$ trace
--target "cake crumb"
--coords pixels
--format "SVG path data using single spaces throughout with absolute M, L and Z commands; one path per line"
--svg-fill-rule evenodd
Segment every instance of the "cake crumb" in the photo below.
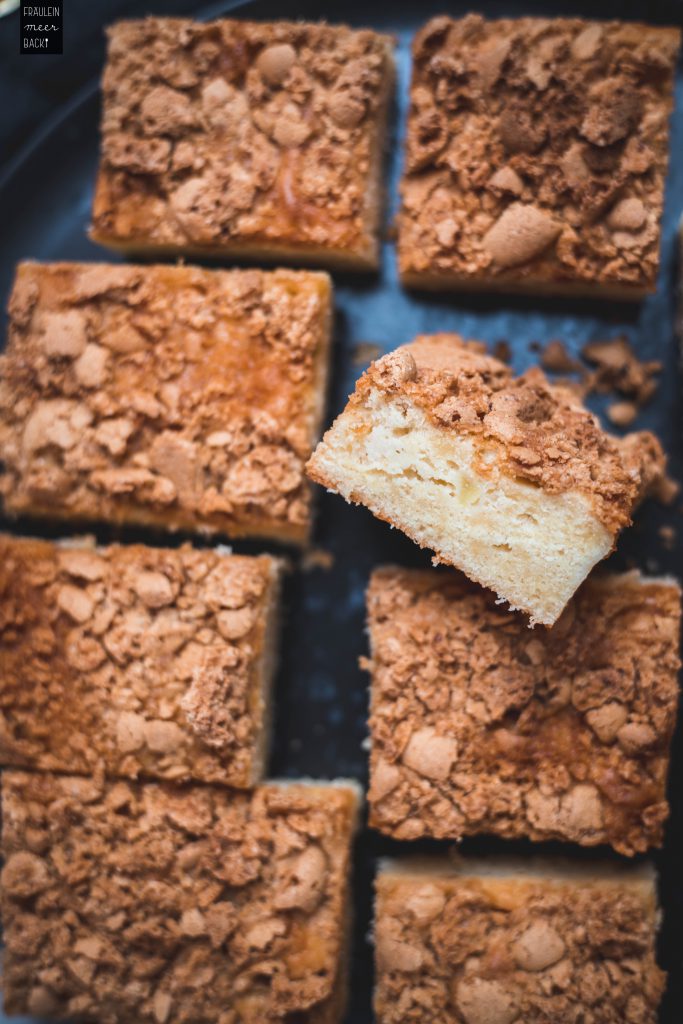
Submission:
M 642 361 L 638 359 L 628 339 L 622 335 L 608 340 L 591 342 L 583 346 L 582 355 L 585 360 L 596 368 L 591 381 L 591 390 L 601 394 L 615 391 L 631 400 L 637 410 L 650 401 L 657 389 L 657 376 L 662 372 L 662 363 L 658 361 Z
M 359 366 L 366 365 L 378 358 L 382 352 L 382 348 L 379 344 L 370 342 L 359 342 L 352 348 L 352 361 L 354 366 Z
M 302 557 L 301 566 L 304 571 L 310 571 L 318 569 L 326 570 L 330 570 L 334 567 L 335 559 L 334 555 L 331 551 L 321 548 L 310 548 L 305 551 Z
M 626 427 L 633 423 L 638 413 L 638 409 L 634 402 L 626 401 L 620 401 L 611 404 L 607 410 L 607 416 L 613 424 L 619 427 Z
M 543 369 L 549 372 L 557 374 L 571 374 L 576 372 L 585 373 L 585 370 L 581 363 L 571 357 L 564 343 L 561 340 L 555 339 L 548 342 L 546 346 L 541 349 L 541 355 L 540 362 Z
M 499 340 L 494 345 L 492 351 L 493 357 L 506 364 L 510 364 L 512 357 L 512 353 L 511 348 L 508 342 L 504 340 Z
M 662 525 L 659 529 L 659 533 L 663 546 L 669 551 L 674 549 L 677 539 L 677 530 L 671 525 Z
M 676 498 L 680 492 L 681 487 L 680 482 L 665 473 L 660 478 L 656 483 L 651 492 L 651 495 L 662 504 L 666 506 L 670 506 Z

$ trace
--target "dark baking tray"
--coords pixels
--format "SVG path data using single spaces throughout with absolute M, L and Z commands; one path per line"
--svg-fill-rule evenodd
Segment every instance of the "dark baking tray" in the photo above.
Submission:
M 368 342 L 386 351 L 422 332 L 450 330 L 491 343 L 504 340 L 511 346 L 514 368 L 520 371 L 536 360 L 538 345 L 560 337 L 575 354 L 586 341 L 627 334 L 641 358 L 661 360 L 665 366 L 655 398 L 639 417 L 636 426 L 656 429 L 668 452 L 673 476 L 683 475 L 679 362 L 674 332 L 677 221 L 683 208 L 683 82 L 679 71 L 663 234 L 663 260 L 658 292 L 639 307 L 610 303 L 408 294 L 398 286 L 393 245 L 385 243 L 381 273 L 375 277 L 336 276 L 336 320 L 332 380 L 328 404 L 328 422 L 340 409 L 363 367 L 356 346 Z M 333 556 L 332 568 L 301 568 L 297 554 L 286 586 L 281 661 L 278 675 L 275 739 L 270 765 L 272 776 L 367 779 L 366 726 L 368 680 L 357 664 L 365 650 L 364 591 L 372 567 L 388 562 L 427 566 L 430 557 L 362 509 L 349 507 L 340 498 L 319 492 L 314 544 Z M 7 297 L 16 261 L 21 258 L 94 260 L 111 258 L 85 238 L 97 155 L 99 100 L 95 80 L 53 116 L 0 174 L 2 249 L 0 256 L 0 295 Z M 466 13 L 470 5 L 394 0 L 390 5 L 335 1 L 218 3 L 209 8 L 170 0 L 165 7 L 155 0 L 149 4 L 121 3 L 117 9 L 126 16 L 166 12 L 212 17 L 238 7 L 245 16 L 325 19 L 375 27 L 397 36 L 398 84 L 388 171 L 388 224 L 395 206 L 409 71 L 409 41 L 418 24 L 445 8 L 455 16 Z M 679 728 L 670 779 L 672 811 L 664 849 L 656 854 L 664 916 L 659 951 L 661 965 L 670 973 L 661 1024 L 680 1024 L 683 1019 L 683 753 Z M 358 840 L 355 873 L 355 932 L 348 1024 L 366 1024 L 371 1020 L 372 954 L 368 939 L 371 924 L 372 880 L 378 858 L 404 851 L 443 849 L 448 843 L 396 844 L 364 829 Z M 677 536 L 673 549 L 666 549 L 658 530 L 663 525 L 679 526 L 680 499 L 667 509 L 650 503 L 639 512 L 635 526 L 625 533 L 610 564 L 615 568 L 637 566 L 647 572 L 683 575 L 683 541 Z M 572 14 L 604 18 L 626 17 L 666 23 L 681 22 L 682 3 L 526 3 L 520 6 L 483 0 L 477 7 L 485 16 Z M 568 852 L 579 857 L 595 855 L 556 844 L 503 843 L 489 838 L 463 842 L 462 851 Z M 101 542 L 142 540 L 154 544 L 178 544 L 186 537 L 101 527 L 93 531 Z M 50 536 L 64 535 L 64 526 L 0 520 L 0 529 Z M 93 5 L 71 0 L 66 17 L 77 17 L 80 5 L 93 17 Z M 259 550 L 259 544 L 234 544 L 237 551 Z M 99 34 L 88 45 L 101 49 Z M 69 60 L 68 24 L 64 59 Z

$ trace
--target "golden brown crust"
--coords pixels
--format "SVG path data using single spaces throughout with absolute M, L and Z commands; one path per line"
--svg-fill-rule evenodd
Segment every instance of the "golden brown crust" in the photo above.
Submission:
M 194 779 L 248 788 L 262 777 L 269 660 L 265 647 L 277 597 L 277 563 L 267 556 L 253 558 L 192 549 L 165 550 L 136 545 L 98 549 L 57 545 L 43 541 L 0 537 L 0 764 L 88 774 L 101 769 L 111 776 Z
M 633 507 L 663 476 L 666 461 L 656 437 L 646 431 L 617 440 L 603 431 L 596 417 L 583 407 L 571 391 L 549 383 L 540 369 L 533 368 L 517 379 L 506 365 L 486 354 L 483 344 L 465 343 L 456 335 L 440 334 L 421 337 L 376 361 L 360 379 L 349 405 L 362 405 L 371 389 L 404 395 L 422 408 L 439 429 L 478 436 L 483 443 L 482 456 L 496 455 L 498 463 L 508 475 L 534 483 L 552 494 L 578 490 L 589 498 L 598 519 L 614 534 L 630 523 Z M 488 474 L 486 458 L 481 457 L 481 474 Z
M 585 293 L 594 292 L 636 298 L 654 289 L 659 265 L 660 228 L 669 144 L 668 120 L 673 104 L 673 74 L 680 37 L 679 29 L 618 22 L 526 18 L 487 21 L 476 14 L 461 20 L 435 17 L 417 34 L 413 47 L 413 69 L 399 231 L 400 272 L 410 283 L 459 288 L 471 286 Z
M 102 158 L 93 210 L 93 238 L 106 244 L 177 251 L 238 251 L 242 245 L 256 253 L 278 251 L 343 257 L 365 267 L 376 265 L 380 178 L 385 116 L 392 79 L 392 40 L 371 31 L 353 31 L 344 27 L 283 22 L 265 23 L 231 20 L 201 23 L 180 19 L 150 19 L 118 23 L 109 29 L 108 61 L 103 80 Z
M 127 1024 L 132 1020 L 154 1024 L 259 1024 L 266 1020 L 332 1021 L 325 1008 L 338 987 L 351 841 L 355 818 L 355 793 L 344 786 L 266 785 L 247 796 L 219 788 L 97 782 L 80 778 L 6 772 L 3 777 L 3 840 L 2 905 L 5 947 L 4 988 L 6 1012 L 59 1019 L 96 1019 L 104 1024 Z
M 425 835 L 451 839 L 477 833 L 571 841 L 587 845 L 609 842 L 621 853 L 631 854 L 661 843 L 663 823 L 667 816 L 666 785 L 670 744 L 676 719 L 680 592 L 678 585 L 626 576 L 598 578 L 583 585 L 552 629 L 529 632 L 525 621 L 496 605 L 494 596 L 453 573 L 382 569 L 373 574 L 367 597 L 371 650 L 371 825 L 401 840 Z
M 9 303 L 10 323 L 7 352 L 0 360 L 0 488 L 7 512 L 88 521 L 134 522 L 168 528 L 217 530 L 230 535 L 257 535 L 298 542 L 305 540 L 311 521 L 310 492 L 302 469 L 317 436 L 324 395 L 331 311 L 330 279 L 324 274 L 288 271 L 209 271 L 185 267 L 21 263 Z
M 455 877 L 437 871 L 420 875 L 400 870 L 379 875 L 377 883 L 376 930 L 377 981 L 375 1007 L 378 1024 L 518 1024 L 541 1024 L 588 1019 L 594 1024 L 655 1023 L 666 977 L 655 962 L 656 917 L 653 885 L 615 880 L 595 881 L 574 879 Z

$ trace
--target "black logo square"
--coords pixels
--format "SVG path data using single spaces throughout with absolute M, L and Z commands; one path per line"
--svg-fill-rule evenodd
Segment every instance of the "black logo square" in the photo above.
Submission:
M 58 3 L 50 3 L 36 4 L 26 3 L 22 1 L 20 8 L 20 54 L 63 54 L 63 0 Z

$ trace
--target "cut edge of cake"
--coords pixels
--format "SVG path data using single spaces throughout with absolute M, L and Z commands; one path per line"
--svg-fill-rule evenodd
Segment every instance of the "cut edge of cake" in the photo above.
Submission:
M 449 450 L 435 462 L 432 453 L 444 447 L 444 435 L 419 408 L 401 397 L 377 395 L 374 401 L 344 412 L 325 435 L 306 467 L 311 479 L 340 494 L 349 502 L 367 506 L 373 514 L 404 531 L 418 546 L 436 551 L 435 561 L 455 565 L 473 580 L 493 590 L 514 609 L 528 613 L 531 624 L 552 625 L 592 567 L 612 551 L 614 536 L 596 517 L 587 498 L 578 493 L 548 494 L 534 485 L 502 475 L 498 480 L 483 477 L 476 469 L 477 449 L 472 438 L 451 436 L 447 440 Z M 444 542 L 455 507 L 461 531 Z

